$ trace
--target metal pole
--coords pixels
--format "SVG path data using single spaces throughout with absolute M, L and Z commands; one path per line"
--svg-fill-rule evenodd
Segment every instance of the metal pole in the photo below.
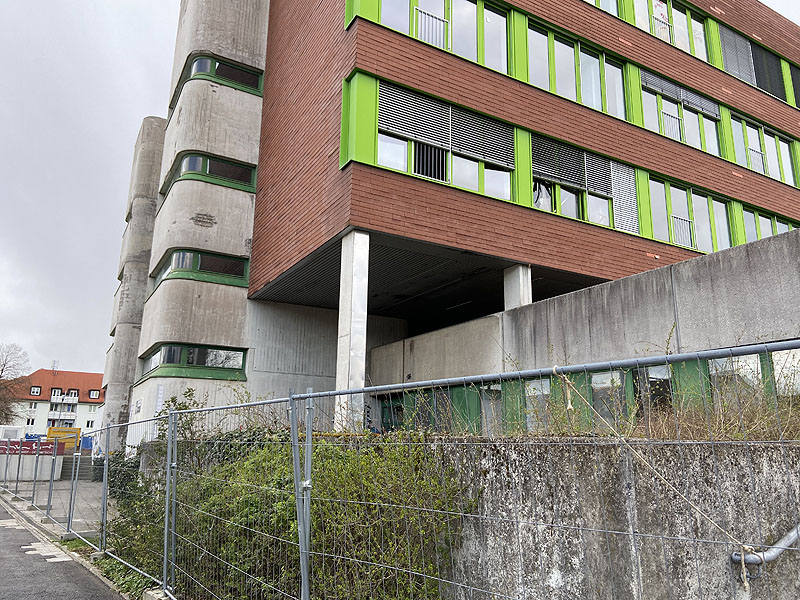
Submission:
M 72 454 L 73 459 L 71 484 L 69 510 L 67 524 L 67 531 L 71 533 L 74 516 L 74 512 L 76 503 L 76 496 L 77 492 L 79 471 L 81 455 L 79 451 Z M 76 448 L 79 448 L 77 436 L 76 434 Z M 77 465 L 76 462 L 76 456 L 77 458 Z
M 18 496 L 19 490 L 19 484 L 21 468 L 22 458 L 23 438 L 20 438 L 20 444 L 18 450 L 18 461 L 16 475 L 15 491 L 14 494 Z
M 6 458 L 5 462 L 4 473 L 3 488 L 7 490 L 8 488 L 7 484 L 8 464 L 10 460 L 10 439 L 6 439 Z
M 305 461 L 304 470 L 305 471 L 303 485 L 304 517 L 304 529 L 307 558 L 307 562 L 310 570 L 310 554 L 311 506 L 312 473 L 313 415 L 314 409 L 313 402 L 313 398 L 306 398 L 306 432 L 304 456 Z M 310 571 L 309 573 L 309 583 L 310 581 Z
M 177 526 L 177 517 L 176 512 L 177 508 L 178 476 L 178 469 L 177 469 L 179 457 L 178 452 L 178 439 L 179 435 L 178 430 L 180 415 L 176 415 L 173 421 L 172 450 L 173 461 L 172 478 L 172 489 L 171 498 L 172 502 L 170 524 L 171 539 L 170 556 L 170 582 L 171 590 L 175 591 L 175 571 L 177 542 L 176 538 Z
M 173 433 L 172 424 L 174 420 L 174 413 L 170 410 L 168 414 L 166 449 L 167 453 L 165 467 L 165 504 L 164 527 L 163 555 L 162 574 L 162 587 L 163 591 L 167 592 L 168 570 L 168 555 L 170 538 L 169 533 L 170 507 L 170 493 L 172 461 L 172 439 Z
M 301 584 L 301 600 L 307 600 L 309 597 L 308 572 L 308 557 L 306 548 L 305 527 L 305 514 L 301 492 L 301 473 L 299 449 L 298 417 L 296 407 L 296 400 L 293 395 L 290 399 L 290 422 L 294 479 L 295 496 L 296 502 L 296 512 L 298 523 L 298 539 L 300 554 Z
M 104 553 L 106 548 L 107 530 L 108 510 L 107 506 L 108 502 L 108 480 L 109 458 L 110 436 L 108 424 L 105 429 L 105 445 L 101 446 L 104 456 L 101 499 L 101 526 L 100 551 Z M 103 439 L 101 433 L 101 440 Z
M 31 499 L 31 504 L 36 507 L 35 499 L 37 482 L 39 470 L 39 466 L 41 446 L 41 439 L 40 436 L 37 440 L 36 451 L 35 465 L 33 479 Z
M 53 491 L 55 479 L 55 473 L 58 449 L 58 438 L 56 437 L 53 441 L 53 450 L 51 462 L 51 468 L 46 512 L 46 516 L 50 518 L 52 502 Z

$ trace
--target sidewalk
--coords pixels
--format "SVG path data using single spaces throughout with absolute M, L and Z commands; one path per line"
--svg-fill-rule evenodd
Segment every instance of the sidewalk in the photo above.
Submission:
M 40 600 L 44 598 L 79 598 L 83 600 L 121 600 L 121 596 L 111 590 L 100 580 L 54 545 L 33 532 L 31 526 L 22 521 L 20 517 L 12 516 L 0 503 L 0 575 L 0 600 Z
M 102 490 L 102 482 L 79 481 L 75 493 L 75 504 L 73 530 L 80 532 L 90 532 L 99 530 L 101 518 Z M 52 497 L 51 517 L 65 526 L 70 502 L 71 484 L 70 480 L 54 481 Z M 23 510 L 29 505 L 33 490 L 31 482 L 20 482 L 18 494 L 23 500 L 13 499 L 14 504 Z M 48 492 L 49 482 L 38 482 L 36 488 L 36 505 L 44 514 L 47 510 Z M 12 496 L 4 495 L 5 500 L 12 501 Z M 16 490 L 13 484 L 9 487 L 12 492 Z M 59 526 L 53 525 L 53 531 L 57 531 Z

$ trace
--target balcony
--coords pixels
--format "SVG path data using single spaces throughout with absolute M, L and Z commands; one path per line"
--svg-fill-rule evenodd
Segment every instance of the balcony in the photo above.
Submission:
M 59 396 L 51 396 L 50 402 L 52 403 L 75 404 L 77 404 L 79 400 L 78 396 L 63 395 Z
M 77 416 L 77 412 L 59 411 L 49 411 L 47 419 L 64 419 L 75 420 Z

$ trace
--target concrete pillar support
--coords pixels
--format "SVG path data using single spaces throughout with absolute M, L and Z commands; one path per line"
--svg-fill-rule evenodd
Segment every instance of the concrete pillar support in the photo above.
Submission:
M 361 231 L 352 231 L 342 239 L 336 374 L 336 389 L 349 389 L 363 387 L 365 383 L 369 252 L 369 234 Z M 339 396 L 336 402 L 334 417 L 334 428 L 340 431 L 359 431 L 363 428 L 364 408 L 363 395 Z
M 532 303 L 532 286 L 531 267 L 528 265 L 515 265 L 504 270 L 504 309 L 509 310 Z

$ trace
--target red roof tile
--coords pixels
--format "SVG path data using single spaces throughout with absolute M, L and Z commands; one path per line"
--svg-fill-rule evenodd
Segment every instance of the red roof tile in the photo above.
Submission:
M 28 382 L 25 389 L 25 393 L 20 397 L 24 400 L 49 400 L 52 388 L 60 388 L 65 395 L 69 389 L 79 389 L 79 403 L 103 404 L 104 400 L 104 391 L 102 387 L 102 373 L 96 373 L 80 372 L 45 369 L 40 369 L 27 376 Z M 30 395 L 30 389 L 38 385 L 41 389 L 41 394 L 37 396 Z M 96 390 L 100 392 L 99 399 L 89 399 L 89 390 Z

